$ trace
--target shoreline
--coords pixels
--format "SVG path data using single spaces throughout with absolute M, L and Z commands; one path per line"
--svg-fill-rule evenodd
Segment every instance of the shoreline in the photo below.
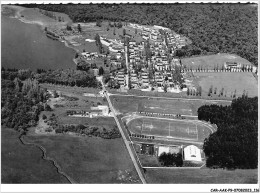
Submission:
M 28 24 L 32 24 L 39 25 L 43 33 L 44 33 L 44 28 L 49 26 L 48 24 L 40 21 L 30 20 L 24 19 L 26 18 L 20 17 L 22 16 L 21 12 L 26 9 L 26 8 L 18 6 L 12 5 L 13 6 L 8 5 L 4 5 L 2 8 L 14 10 L 14 16 L 9 15 L 7 17 L 16 19 L 22 22 L 23 23 Z M 69 44 L 68 40 L 61 40 L 59 37 L 58 41 L 62 43 L 64 43 L 65 47 L 67 47 L 74 50 L 74 51 L 79 52 L 79 50 L 69 45 Z M 77 66 L 77 64 L 74 58 L 74 56 L 72 59 L 73 63 Z M 55 41 L 57 41 L 56 39 Z

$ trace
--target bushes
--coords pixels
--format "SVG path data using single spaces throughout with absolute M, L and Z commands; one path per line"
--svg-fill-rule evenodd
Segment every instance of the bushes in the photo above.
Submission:
M 55 130 L 56 133 L 62 133 L 71 132 L 80 134 L 84 134 L 89 136 L 93 136 L 100 137 L 106 139 L 113 139 L 121 137 L 121 136 L 116 126 L 113 129 L 109 130 L 103 127 L 90 126 L 86 125 L 78 124 L 80 125 L 59 125 Z
M 183 165 L 182 154 L 179 153 L 175 154 L 167 153 L 163 152 L 159 157 L 159 162 L 160 162 L 162 166 L 166 166 L 167 167 L 172 166 L 181 167 Z

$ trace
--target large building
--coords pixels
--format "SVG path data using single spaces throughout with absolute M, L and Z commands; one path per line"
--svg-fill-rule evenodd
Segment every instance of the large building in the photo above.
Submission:
M 197 147 L 193 145 L 188 145 L 190 146 L 185 147 L 183 151 L 184 153 L 184 160 L 189 161 L 202 161 L 201 154 L 201 149 L 200 149 Z

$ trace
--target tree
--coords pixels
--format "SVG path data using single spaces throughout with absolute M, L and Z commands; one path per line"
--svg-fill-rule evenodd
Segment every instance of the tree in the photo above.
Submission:
M 166 94 L 167 90 L 168 87 L 166 83 L 164 86 L 164 91 Z
M 213 86 L 211 85 L 209 89 L 208 96 L 211 96 L 213 90 Z
M 72 31 L 72 27 L 69 25 L 67 25 L 66 28 L 68 31 Z
M 123 32 L 123 36 L 127 35 L 126 34 L 126 31 L 124 27 Z
M 42 116 L 43 121 L 44 120 L 48 118 L 47 117 L 44 113 Z
M 81 25 L 79 23 L 78 25 L 77 29 L 78 27 L 78 32 L 81 33 L 82 29 L 81 30 Z
M 113 35 L 116 35 L 115 28 L 115 26 L 113 30 Z
M 103 67 L 100 67 L 99 70 L 99 74 L 101 77 L 104 73 L 104 71 Z
M 200 85 L 197 89 L 197 95 L 201 96 L 202 94 L 202 87 Z
M 101 20 L 97 20 L 96 22 L 96 26 L 101 27 L 102 25 L 102 24 Z
M 190 90 L 191 89 L 187 88 L 187 96 L 191 95 L 190 94 Z

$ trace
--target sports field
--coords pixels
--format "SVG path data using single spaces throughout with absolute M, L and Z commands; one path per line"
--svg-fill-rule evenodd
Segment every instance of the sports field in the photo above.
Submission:
M 195 78 L 198 83 L 202 88 L 202 91 L 207 94 L 212 84 L 213 88 L 213 92 L 216 87 L 217 89 L 217 94 L 219 94 L 219 92 L 223 87 L 224 89 L 224 95 L 226 91 L 226 96 L 230 96 L 232 92 L 234 93 L 236 89 L 236 95 L 237 97 L 241 97 L 243 93 L 244 90 L 248 92 L 248 96 L 251 97 L 258 96 L 258 88 L 257 81 L 253 75 L 249 72 L 239 73 L 226 72 L 224 73 L 194 73 Z
M 240 63 L 246 65 L 252 65 L 250 62 L 243 58 L 234 54 L 215 54 L 217 55 L 199 56 L 200 57 L 185 58 L 181 60 L 183 65 L 187 67 L 189 69 L 191 66 L 193 70 L 194 69 L 197 69 L 198 67 L 202 67 L 202 69 L 213 69 L 218 66 L 220 69 L 224 64 L 226 62 L 235 62 Z
M 124 96 L 120 96 L 112 95 L 114 96 L 110 96 L 112 102 L 115 109 L 121 113 L 138 112 L 142 111 L 143 112 L 169 114 L 193 115 L 197 116 L 197 111 L 200 106 L 205 105 L 215 104 L 222 105 L 229 105 L 232 103 L 230 102 L 224 102 L 226 101 L 220 102 L 213 101 L 197 100 L 193 100 L 171 99 L 154 98 L 142 97 Z
M 213 129 L 212 128 L 200 123 L 183 120 L 176 120 L 160 119 L 141 117 L 143 118 L 139 118 L 131 120 L 128 124 L 128 128 L 132 133 L 144 135 L 150 135 L 159 137 L 172 138 L 187 140 L 203 142 L 205 138 L 209 136 L 213 131 Z

